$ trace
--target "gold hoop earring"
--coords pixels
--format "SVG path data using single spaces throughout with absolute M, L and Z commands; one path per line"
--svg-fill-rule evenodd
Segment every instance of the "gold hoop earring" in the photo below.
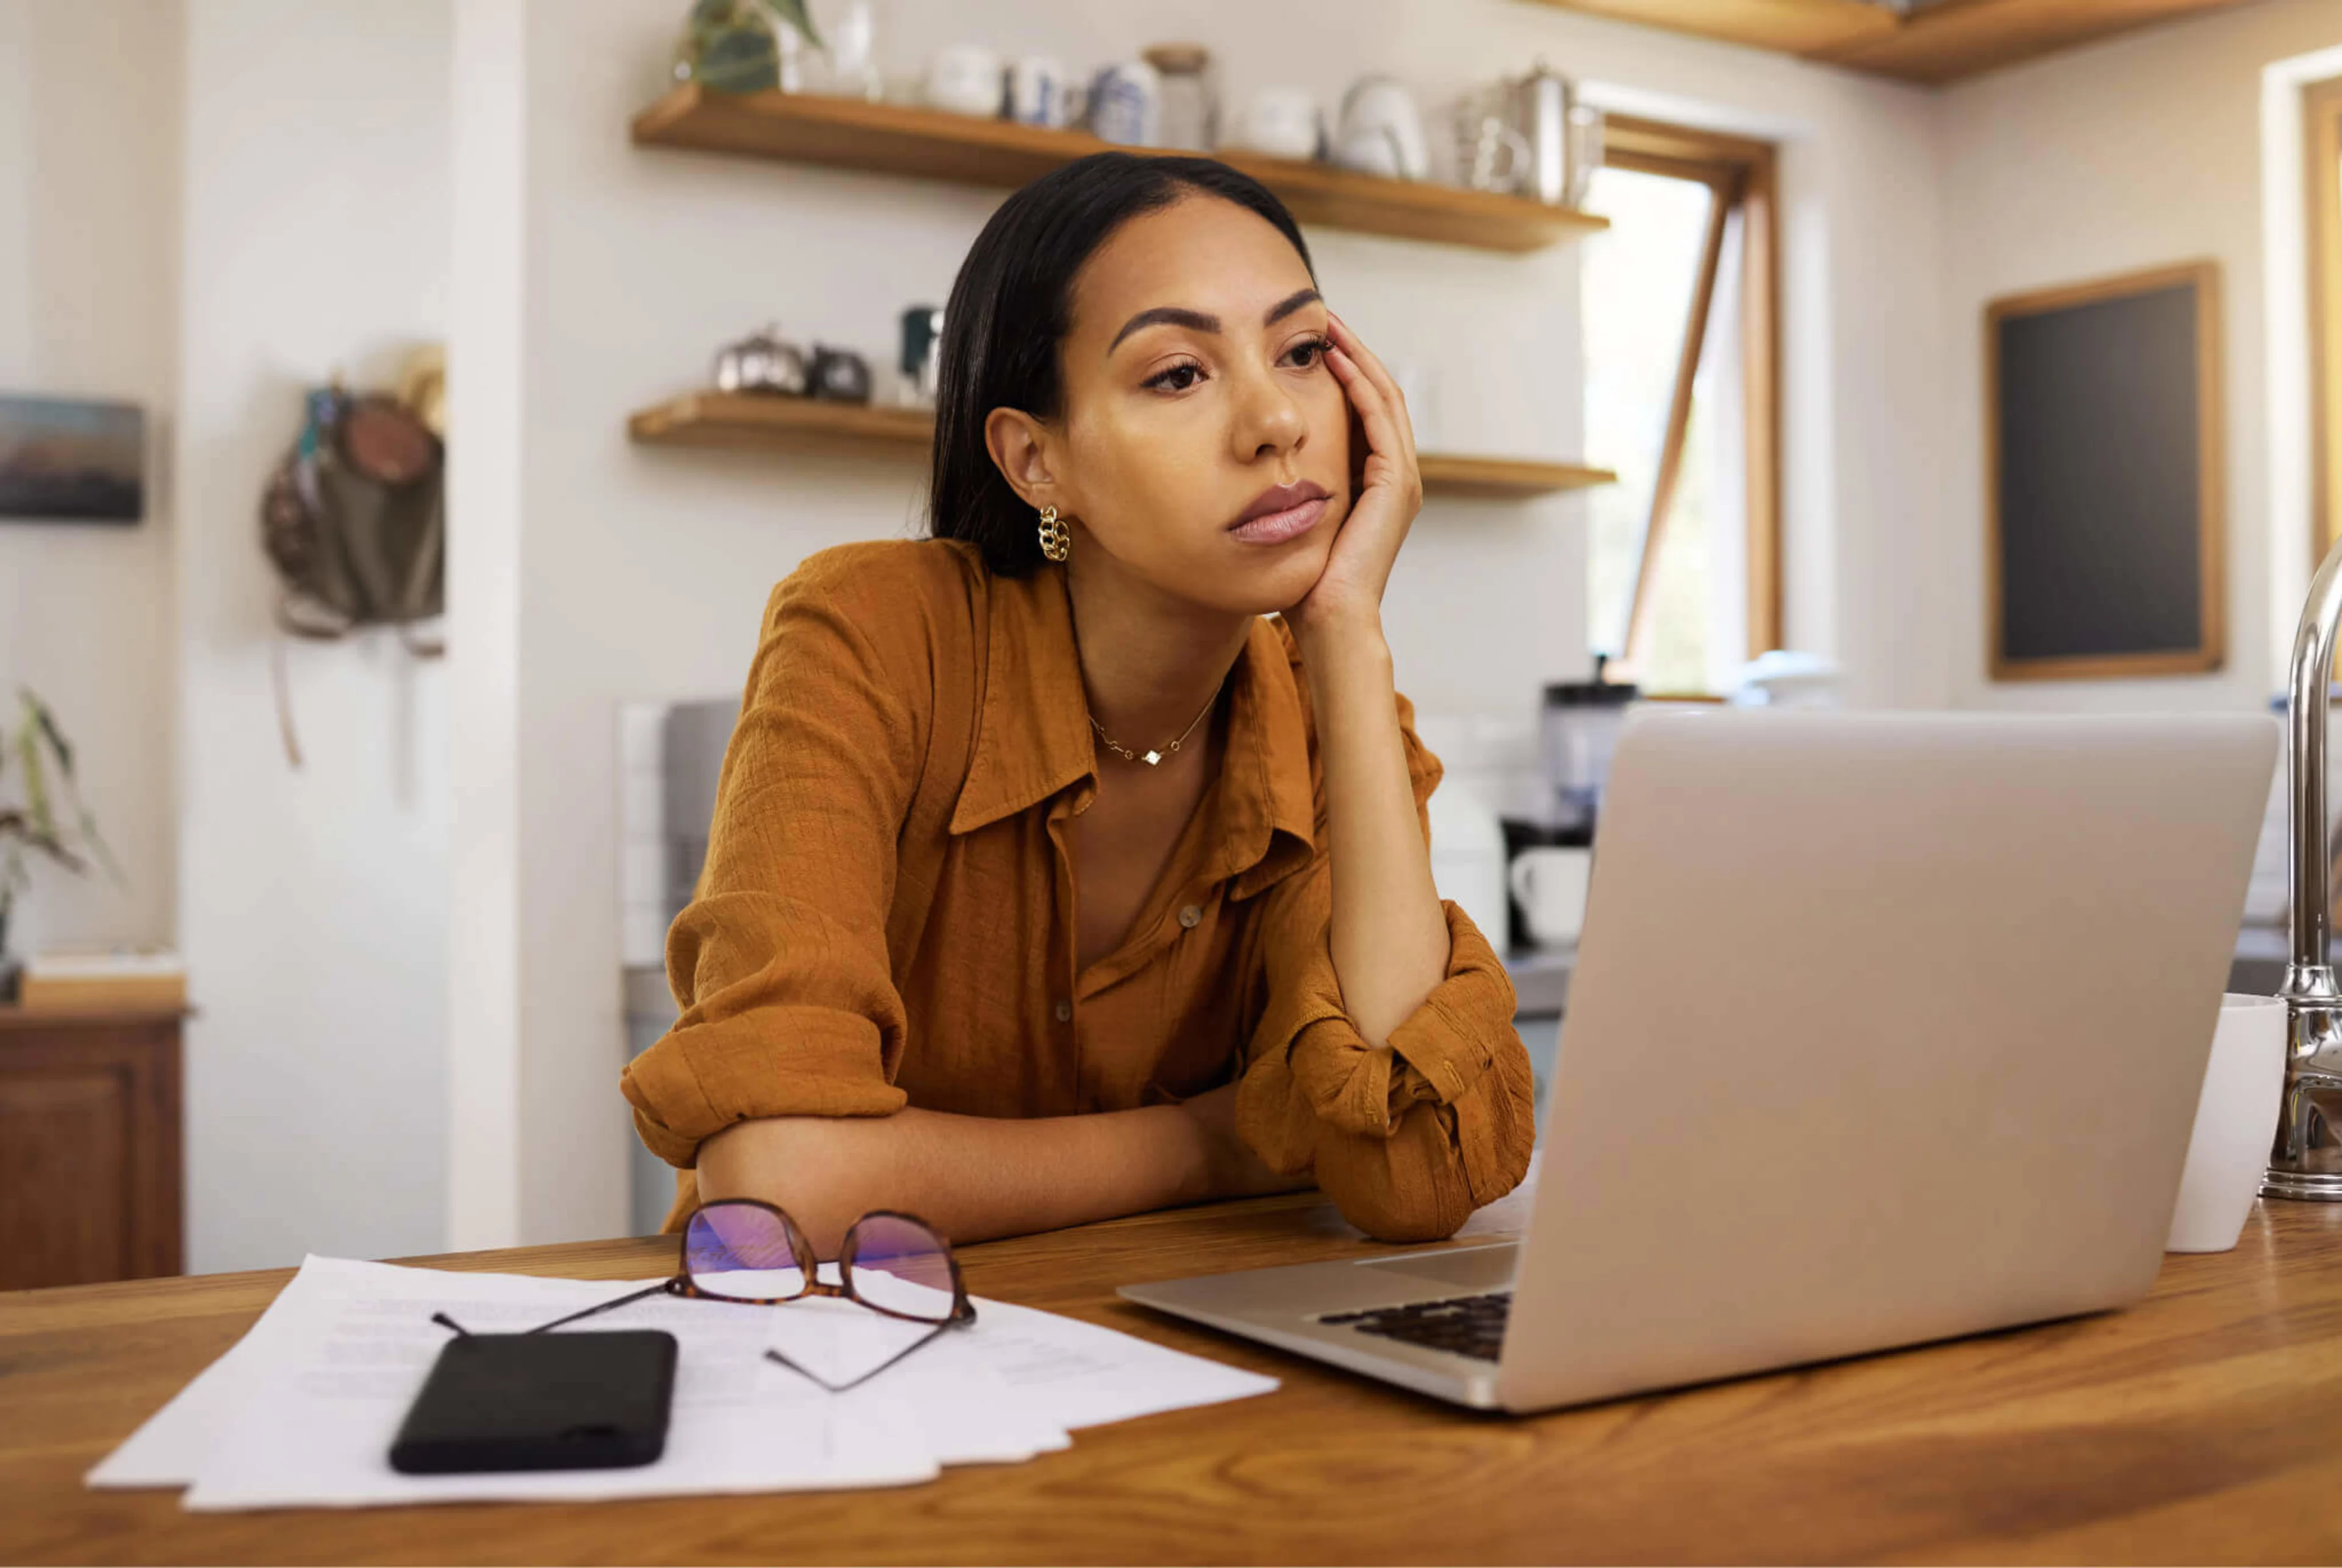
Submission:
M 1046 558 L 1053 563 L 1064 563 L 1070 553 L 1070 534 L 1054 505 L 1045 505 L 1039 512 L 1038 535 L 1039 548 Z

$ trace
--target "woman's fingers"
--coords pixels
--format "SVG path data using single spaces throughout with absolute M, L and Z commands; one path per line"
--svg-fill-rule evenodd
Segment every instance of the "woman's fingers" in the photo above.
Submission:
M 1362 370 L 1372 384 L 1382 392 L 1391 408 L 1402 439 L 1405 460 L 1411 466 L 1416 461 L 1415 437 L 1403 390 L 1386 366 L 1341 318 L 1329 311 L 1329 322 L 1336 345 Z
M 1419 470 L 1406 431 L 1403 408 L 1338 346 L 1329 348 L 1326 360 L 1349 395 L 1369 449 L 1361 474 L 1368 489 L 1379 483 L 1386 485 L 1397 502 L 1396 510 L 1410 521 L 1422 498 Z
M 1397 554 L 1420 507 L 1422 488 L 1411 427 L 1399 388 L 1383 366 L 1338 318 L 1331 320 L 1324 360 L 1344 392 L 1366 451 L 1352 457 L 1362 482 L 1317 583 L 1292 613 L 1306 638 L 1310 627 L 1376 610 Z
M 1410 465 L 1390 400 L 1356 362 L 1353 361 L 1338 345 L 1328 348 L 1326 360 L 1357 413 L 1369 448 L 1368 460 L 1378 457 L 1394 468 L 1393 478 L 1404 482 L 1406 466 Z

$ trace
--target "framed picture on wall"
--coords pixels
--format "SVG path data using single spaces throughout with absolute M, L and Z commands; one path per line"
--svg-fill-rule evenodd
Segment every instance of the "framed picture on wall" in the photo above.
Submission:
M 1997 681 L 2107 678 L 2213 672 L 2225 662 L 2225 553 L 2219 277 L 2217 263 L 2203 261 L 2006 297 L 1987 305 L 1985 324 L 1989 674 Z
M 142 409 L 135 404 L 0 395 L 0 522 L 133 524 L 143 518 L 145 484 L 145 422 Z

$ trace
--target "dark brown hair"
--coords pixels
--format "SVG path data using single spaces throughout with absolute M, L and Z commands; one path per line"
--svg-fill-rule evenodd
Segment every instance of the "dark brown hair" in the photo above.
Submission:
M 1308 268 L 1310 255 L 1296 224 L 1279 199 L 1254 178 L 1210 158 L 1105 152 L 1066 165 L 1016 192 L 991 217 L 962 265 L 947 303 L 941 345 L 928 522 L 931 535 L 976 544 L 991 571 L 1022 576 L 1041 564 L 1034 514 L 999 474 L 987 447 L 985 426 L 991 410 L 1006 406 L 1048 420 L 1063 412 L 1058 346 L 1069 329 L 1073 285 L 1087 260 L 1125 222 L 1196 194 L 1220 197 L 1260 215 L 1287 238 Z

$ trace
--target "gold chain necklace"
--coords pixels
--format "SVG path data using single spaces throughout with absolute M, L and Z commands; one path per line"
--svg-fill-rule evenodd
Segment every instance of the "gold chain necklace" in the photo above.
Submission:
M 1106 734 L 1093 714 L 1089 720 L 1100 741 L 1106 748 L 1126 761 L 1141 762 L 1149 766 L 1158 765 L 1167 756 L 1177 752 L 1216 704 L 1220 694 L 1220 687 L 1216 687 L 1212 696 L 1179 736 L 1158 750 L 1149 750 L 1142 755 L 1117 743 Z

